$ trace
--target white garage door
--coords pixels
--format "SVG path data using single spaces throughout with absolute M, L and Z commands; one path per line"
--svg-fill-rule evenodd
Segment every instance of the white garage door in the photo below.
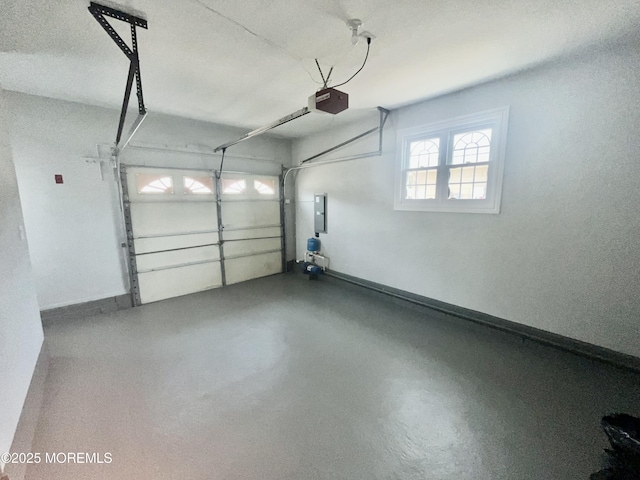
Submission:
M 223 173 L 220 180 L 222 231 L 225 275 L 227 285 L 251 279 L 283 272 L 282 251 L 281 205 L 279 191 L 279 177 Z
M 135 304 L 142 304 L 205 290 L 250 279 L 282 272 L 282 233 L 278 177 L 226 174 L 217 182 L 213 172 L 124 166 L 122 170 L 123 197 L 127 230 L 132 288 Z

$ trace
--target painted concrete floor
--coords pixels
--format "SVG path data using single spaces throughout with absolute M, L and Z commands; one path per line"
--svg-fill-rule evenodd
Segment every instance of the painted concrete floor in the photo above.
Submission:
M 50 361 L 32 452 L 111 453 L 111 464 L 41 464 L 28 466 L 27 479 L 208 479 L 320 480 L 329 479 L 475 480 L 486 479 L 585 479 L 599 467 L 606 440 L 599 427 L 600 416 L 617 410 L 640 414 L 640 376 L 461 321 L 407 307 L 331 279 L 311 282 L 297 275 L 281 275 L 120 312 L 52 326 L 45 331 Z

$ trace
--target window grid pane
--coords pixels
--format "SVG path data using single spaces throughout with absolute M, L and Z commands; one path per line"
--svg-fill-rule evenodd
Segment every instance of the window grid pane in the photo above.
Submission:
M 460 199 L 470 199 L 472 198 L 473 190 L 473 183 L 469 184 L 463 184 L 465 183 L 461 184 L 460 193 Z
M 449 181 L 448 185 L 449 189 L 448 199 L 473 199 L 477 200 L 486 199 L 486 191 L 489 165 L 484 165 L 468 166 L 464 167 L 450 168 L 449 173 Z
M 436 199 L 437 169 L 422 169 L 420 170 L 407 171 L 406 178 L 406 192 L 405 199 Z
M 455 165 L 471 163 L 476 163 L 489 162 L 490 158 L 490 152 L 492 129 L 489 128 L 456 134 L 453 138 L 453 148 L 451 164 Z
M 475 171 L 475 177 L 474 181 L 477 182 L 484 182 L 486 183 L 488 179 L 488 171 L 489 165 L 477 165 Z
M 440 138 L 433 138 L 412 142 L 410 143 L 409 150 L 409 168 L 415 168 L 436 167 L 439 161 L 440 143 Z
M 486 183 L 476 183 L 474 184 L 473 193 L 473 198 L 476 199 L 485 199 L 486 197 Z

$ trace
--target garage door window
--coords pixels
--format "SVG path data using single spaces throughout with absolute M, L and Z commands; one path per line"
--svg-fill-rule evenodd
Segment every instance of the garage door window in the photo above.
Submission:
M 246 193 L 246 179 L 222 179 L 222 190 L 224 194 L 242 194 Z
M 195 177 L 183 176 L 184 194 L 213 194 L 213 179 L 210 177 Z
M 161 175 L 137 174 L 136 177 L 136 182 L 137 192 L 140 194 L 173 194 L 173 182 L 172 177 Z
M 254 180 L 254 188 L 259 194 L 264 195 L 274 195 L 276 190 L 275 180 L 265 179 L 261 179 L 259 180 Z

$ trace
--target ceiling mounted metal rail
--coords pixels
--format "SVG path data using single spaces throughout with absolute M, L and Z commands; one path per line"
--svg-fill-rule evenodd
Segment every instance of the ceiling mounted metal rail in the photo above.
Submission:
M 259 128 L 248 133 L 236 140 L 220 145 L 214 149 L 214 153 L 222 150 L 226 150 L 229 147 L 253 137 L 260 135 L 270 130 L 310 113 L 309 107 L 305 107 L 266 126 Z
M 379 125 L 347 140 L 324 151 L 310 157 L 299 162 L 298 166 L 296 166 L 286 169 L 282 182 L 283 191 L 283 195 L 286 195 L 286 179 L 290 173 L 302 169 L 336 163 L 377 156 L 382 156 L 383 140 L 383 130 L 390 111 L 382 107 L 377 107 L 379 114 Z M 378 150 L 364 153 L 351 155 L 339 158 L 332 159 L 319 162 L 306 163 L 332 152 L 349 144 L 374 132 L 378 132 Z
M 343 147 L 360 139 L 374 132 L 381 131 L 383 127 L 390 112 L 388 110 L 381 107 L 377 107 L 380 117 L 379 121 L 379 125 L 373 128 L 351 138 L 322 152 L 305 159 L 299 162 L 299 166 L 329 153 Z M 381 142 L 382 141 L 380 136 L 379 151 L 382 147 Z
M 360 134 L 334 146 L 301 161 L 298 165 L 304 164 L 310 161 L 339 149 L 373 133 L 378 131 L 382 132 L 390 112 L 386 108 L 378 107 L 378 112 L 380 112 L 380 120 L 378 126 Z M 382 135 L 381 133 L 378 145 L 378 151 L 382 151 Z
M 116 139 L 116 149 L 123 149 L 129 142 L 140 126 L 147 114 L 144 104 L 140 71 L 139 58 L 137 43 L 137 36 L 136 27 L 147 29 L 147 20 L 94 2 L 90 2 L 89 11 L 130 61 L 129 71 L 124 96 Z M 123 129 L 126 116 L 126 112 L 129 102 L 134 80 L 135 80 L 138 100 L 138 110 L 139 114 L 129 131 L 125 140 L 121 143 Z M 107 20 L 104 16 L 107 16 L 130 24 L 131 28 L 132 46 L 130 48 Z

